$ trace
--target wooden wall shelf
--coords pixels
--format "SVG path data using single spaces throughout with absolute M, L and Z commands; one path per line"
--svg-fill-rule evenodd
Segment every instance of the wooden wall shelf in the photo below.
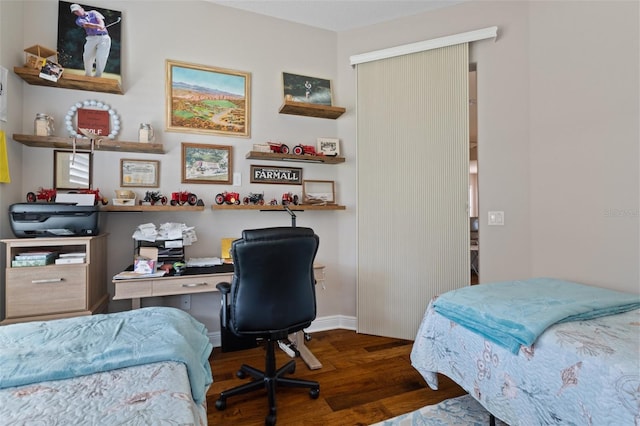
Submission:
M 163 144 L 153 143 L 128 142 L 122 141 L 112 140 L 105 138 L 99 143 L 95 143 L 94 150 L 99 151 L 109 151 L 132 152 L 158 154 L 164 154 Z M 18 134 L 13 134 L 13 139 L 18 142 L 28 146 L 42 148 L 72 149 L 73 147 L 71 138 L 48 136 L 41 136 Z M 82 150 L 91 150 L 91 144 L 88 139 L 78 138 L 76 142 L 76 148 Z
M 174 212 L 183 211 L 204 211 L 205 207 L 203 206 L 198 206 L 184 205 L 180 206 L 162 205 L 145 205 L 123 206 L 107 205 L 109 206 L 102 206 L 100 210 L 107 212 L 161 212 L 170 211 Z
M 306 103 L 290 101 L 285 101 L 281 107 L 279 112 L 282 114 L 287 114 L 312 117 L 331 119 L 336 119 L 342 115 L 347 109 L 340 107 Z
M 287 161 L 308 162 L 312 162 L 328 164 L 336 164 L 345 162 L 345 158 L 337 156 L 325 156 L 303 155 L 287 154 L 267 152 L 250 151 L 246 156 L 247 159 L 267 160 L 274 161 Z
M 22 67 L 14 67 L 14 72 L 29 84 L 33 85 L 53 87 L 98 92 L 117 94 L 124 94 L 120 83 L 117 79 L 113 79 L 98 77 L 90 77 L 82 75 L 68 74 L 63 73 L 56 83 L 39 77 L 40 72 L 38 69 Z
M 229 205 L 225 204 L 221 205 L 213 204 L 212 207 L 213 210 L 248 210 L 271 211 L 286 211 L 282 205 Z M 318 210 L 345 210 L 347 207 L 340 205 L 289 205 L 290 210 L 295 211 Z

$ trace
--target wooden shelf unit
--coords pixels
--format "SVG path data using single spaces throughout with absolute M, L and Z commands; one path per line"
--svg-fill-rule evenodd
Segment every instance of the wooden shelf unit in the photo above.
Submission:
M 345 158 L 338 156 L 325 156 L 303 155 L 287 154 L 268 152 L 249 151 L 246 156 L 247 159 L 265 160 L 274 161 L 286 161 L 307 162 L 311 162 L 329 164 L 337 164 L 345 162 Z
M 320 118 L 331 119 L 338 119 L 347 109 L 340 107 L 306 103 L 290 101 L 284 101 L 284 102 L 279 111 L 282 114 L 287 114 Z
M 163 212 L 170 211 L 174 212 L 181 211 L 204 211 L 205 207 L 203 206 L 198 206 L 184 205 L 180 206 L 162 205 L 143 205 L 123 206 L 110 205 L 101 207 L 100 211 L 111 212 Z
M 213 210 L 248 210 L 271 211 L 286 211 L 282 205 L 229 205 L 225 204 L 221 205 L 213 204 L 212 207 Z M 347 208 L 342 205 L 289 205 L 290 210 L 295 211 L 320 210 L 344 210 Z
M 5 239 L 1 240 L 6 246 L 5 289 L 5 318 L 1 324 L 72 317 L 106 312 L 109 299 L 106 277 L 107 253 L 107 233 L 91 237 L 56 237 Z M 13 267 L 11 262 L 15 255 L 27 252 L 44 250 L 62 253 L 81 252 L 85 254 L 85 263 L 71 264 L 51 264 L 44 266 Z
M 57 82 L 44 79 L 39 77 L 40 70 L 32 68 L 22 67 L 14 67 L 14 72 L 25 81 L 32 85 L 54 87 L 79 90 L 96 92 L 100 92 L 124 95 L 124 93 L 119 81 L 115 79 L 104 78 L 100 77 L 90 77 L 82 75 L 68 74 L 63 73 Z
M 94 150 L 99 151 L 136 152 L 140 153 L 165 154 L 163 144 L 153 143 L 127 142 L 125 141 L 111 140 L 106 138 L 100 142 L 95 144 Z M 72 149 L 73 145 L 72 138 L 68 137 L 41 136 L 18 134 L 13 134 L 13 140 L 28 146 L 42 148 Z M 87 150 L 91 150 L 91 144 L 89 139 L 79 138 L 76 141 L 76 149 Z

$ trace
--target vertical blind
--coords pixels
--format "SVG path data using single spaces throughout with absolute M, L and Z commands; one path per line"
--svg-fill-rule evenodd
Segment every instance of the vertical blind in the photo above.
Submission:
M 358 332 L 409 339 L 414 338 L 428 302 L 433 296 L 469 284 L 469 171 L 468 42 L 437 49 L 357 64 L 357 134 L 358 138 L 357 175 L 358 276 L 357 319 Z

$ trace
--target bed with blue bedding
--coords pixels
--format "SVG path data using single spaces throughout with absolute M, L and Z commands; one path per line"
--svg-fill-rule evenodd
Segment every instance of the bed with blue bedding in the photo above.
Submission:
M 529 280 L 476 285 L 448 292 L 431 300 L 417 334 L 411 355 L 412 364 L 422 375 L 433 390 L 438 388 L 437 372 L 448 376 L 459 384 L 497 418 L 511 425 L 640 425 L 640 296 L 549 278 L 536 278 Z
M 187 313 L 173 308 L 153 307 L 118 313 L 14 324 L 0 327 L 0 419 L 8 424 L 29 424 L 33 422 L 48 424 L 206 424 L 206 392 L 212 381 L 209 358 L 212 348 L 204 326 Z

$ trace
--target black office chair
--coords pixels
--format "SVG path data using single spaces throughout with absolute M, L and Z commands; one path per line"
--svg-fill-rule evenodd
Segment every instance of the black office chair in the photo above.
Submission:
M 223 311 L 221 327 L 227 327 L 237 336 L 249 336 L 266 339 L 265 372 L 243 364 L 236 375 L 241 378 L 251 376 L 253 381 L 222 392 L 215 404 L 218 410 L 225 410 L 228 397 L 266 388 L 268 396 L 269 412 L 264 422 L 268 425 L 276 424 L 276 406 L 275 395 L 277 386 L 309 388 L 310 398 L 317 399 L 320 391 L 318 382 L 282 377 L 295 372 L 296 363 L 293 359 L 277 370 L 275 364 L 275 350 L 278 340 L 284 340 L 290 334 L 308 327 L 316 316 L 315 283 L 313 265 L 320 238 L 310 228 L 290 227 L 278 227 L 243 231 L 241 239 L 232 242 L 232 256 L 234 264 L 234 276 L 231 284 L 221 283 L 217 285 L 223 297 Z

